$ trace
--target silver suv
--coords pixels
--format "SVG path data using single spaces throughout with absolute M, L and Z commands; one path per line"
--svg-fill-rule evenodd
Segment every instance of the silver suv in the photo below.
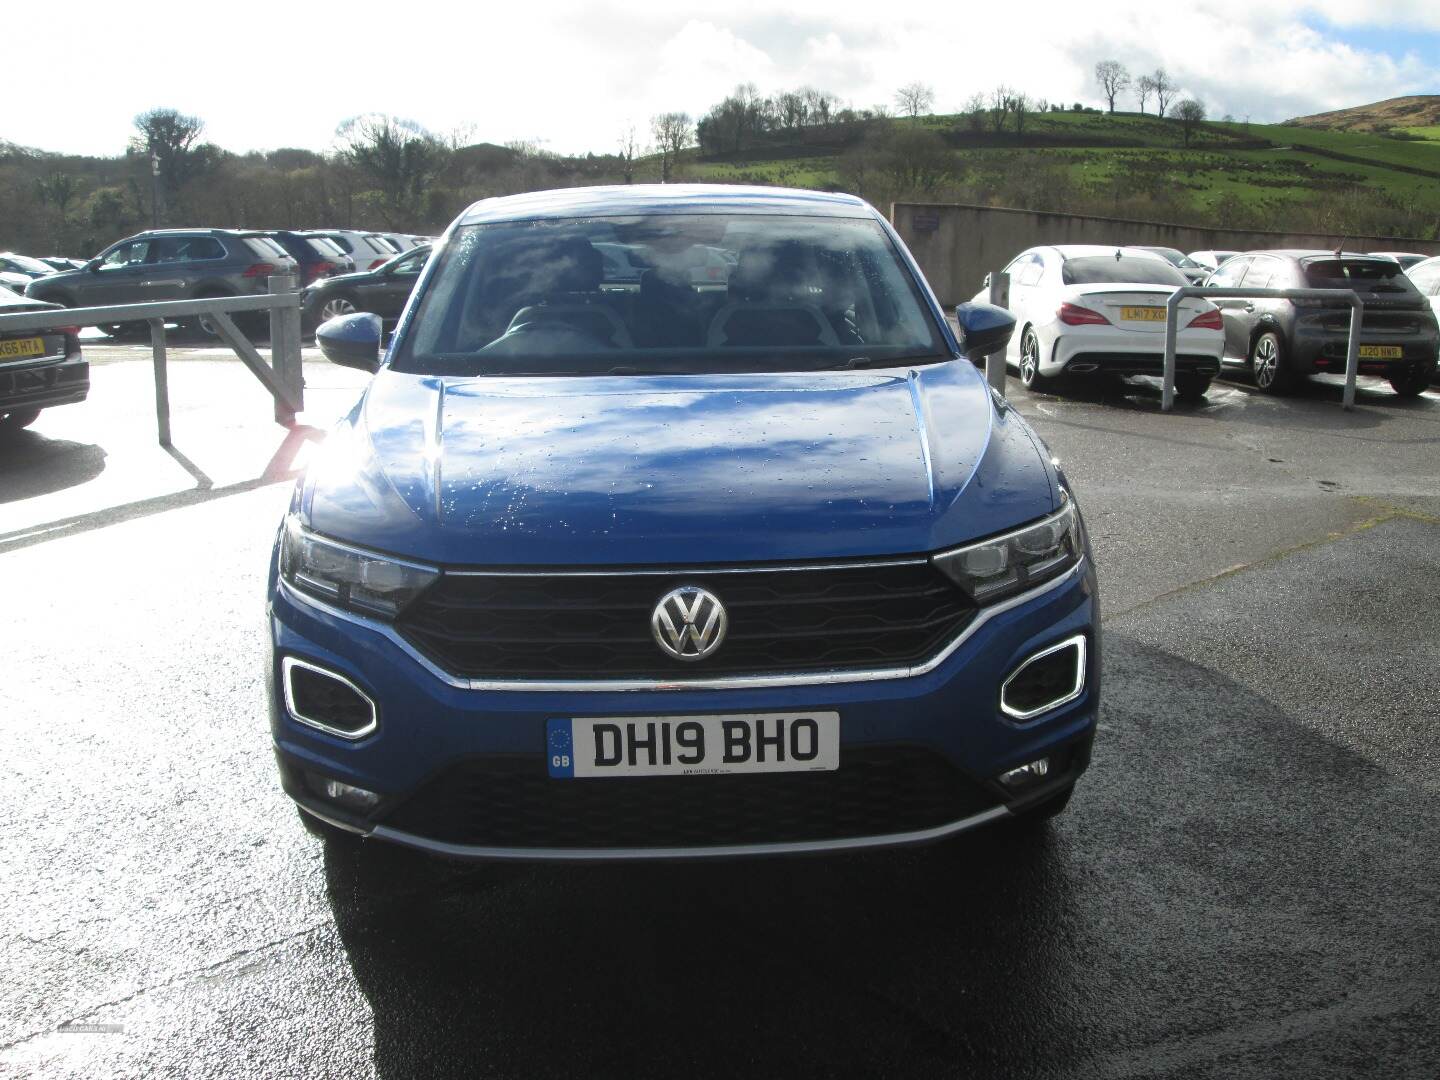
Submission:
M 224 296 L 250 295 L 268 292 L 268 279 L 271 274 L 297 273 L 297 262 L 271 237 L 259 232 L 218 229 L 175 229 L 146 231 L 113 244 L 79 269 L 50 275 L 28 284 L 25 295 L 72 308 Z M 107 333 L 119 334 L 125 324 L 100 324 Z M 259 322 L 254 315 L 247 322 Z

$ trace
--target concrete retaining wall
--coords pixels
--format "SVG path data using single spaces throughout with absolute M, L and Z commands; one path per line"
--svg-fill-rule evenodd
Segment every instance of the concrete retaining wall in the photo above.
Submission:
M 891 221 L 916 258 L 940 300 L 946 307 L 967 300 L 980 290 L 985 273 L 1003 269 L 1022 249 L 1044 244 L 1098 244 L 1168 246 L 1187 252 L 1206 249 L 1245 250 L 1284 248 L 1334 249 L 1343 240 L 1347 251 L 1406 251 L 1440 256 L 1440 241 L 1379 237 L 1357 237 L 1202 228 L 1160 223 L 968 205 L 897 203 L 891 206 Z

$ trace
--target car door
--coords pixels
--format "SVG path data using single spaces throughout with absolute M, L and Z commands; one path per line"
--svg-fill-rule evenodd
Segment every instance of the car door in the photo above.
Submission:
M 429 256 L 429 248 L 415 251 L 391 264 L 381 276 L 380 280 L 372 291 L 372 305 L 371 310 L 385 319 L 394 319 L 399 317 Z
M 181 235 L 159 236 L 151 241 L 145 264 L 145 271 L 140 277 L 135 289 L 137 301 L 158 301 L 188 298 L 186 290 L 186 279 L 188 252 L 195 238 Z
M 1026 325 L 1033 307 L 1033 294 L 1041 276 L 1043 265 L 1038 254 L 1032 251 L 1023 253 L 1004 270 L 1010 276 L 1008 309 L 1015 317 L 1017 332 L 1013 334 L 1007 350 L 1008 355 L 1018 358 L 1021 329 Z
M 101 257 L 98 267 L 83 283 L 77 285 L 78 301 L 85 306 L 103 306 L 139 302 L 143 297 L 142 282 L 147 271 L 146 263 L 152 244 L 151 239 L 140 239 L 119 244 Z
M 1408 274 L 1414 286 L 1429 303 L 1438 320 L 1440 320 L 1440 262 L 1428 263 L 1417 264 Z
M 1257 328 L 1273 330 L 1283 334 L 1292 321 L 1288 316 L 1293 302 L 1285 299 L 1258 297 L 1247 301 L 1249 308 L 1242 308 L 1249 317 L 1244 344 L 1248 354 L 1249 343 Z M 1256 256 L 1242 280 L 1242 287 L 1260 289 L 1285 289 L 1293 286 L 1287 264 L 1280 259 L 1268 256 Z
M 1242 298 L 1210 298 L 1220 310 L 1225 330 L 1225 354 L 1227 358 L 1242 359 L 1248 357 L 1250 314 L 1246 309 L 1247 301 Z M 1253 260 L 1248 256 L 1240 256 L 1227 261 L 1224 266 L 1212 273 L 1205 284 L 1212 288 L 1234 288 L 1239 286 L 1244 275 Z

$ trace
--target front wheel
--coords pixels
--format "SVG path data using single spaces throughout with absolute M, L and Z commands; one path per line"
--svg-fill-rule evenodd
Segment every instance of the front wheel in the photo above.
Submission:
M 1033 329 L 1027 328 L 1022 337 L 1020 349 L 1020 361 L 1019 370 L 1021 383 L 1028 391 L 1043 391 L 1049 387 L 1051 380 L 1040 372 L 1040 345 Z
M 359 310 L 353 298 L 343 293 L 326 299 L 321 305 L 318 311 L 317 323 L 322 323 L 333 318 L 354 314 Z
M 1435 364 L 1422 364 L 1413 366 L 1389 376 L 1389 381 L 1395 393 L 1402 398 L 1417 398 L 1429 385 L 1435 373 Z
M 1267 331 L 1256 338 L 1250 353 L 1250 367 L 1256 387 L 1264 393 L 1280 395 L 1289 392 L 1293 385 L 1293 375 L 1285 358 L 1283 345 L 1278 334 L 1272 331 Z

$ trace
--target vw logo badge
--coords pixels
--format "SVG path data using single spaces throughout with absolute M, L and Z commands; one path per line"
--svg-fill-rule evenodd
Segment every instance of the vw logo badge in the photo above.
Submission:
M 695 586 L 684 586 L 667 593 L 657 604 L 651 616 L 652 635 L 662 650 L 670 656 L 683 661 L 698 661 L 714 653 L 724 640 L 728 626 L 728 617 L 721 602 L 708 590 Z

